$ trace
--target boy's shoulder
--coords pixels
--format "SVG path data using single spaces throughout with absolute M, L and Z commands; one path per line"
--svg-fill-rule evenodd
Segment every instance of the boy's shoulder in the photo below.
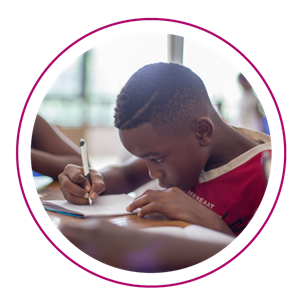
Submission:
M 234 129 L 248 138 L 252 140 L 253 140 L 259 144 L 269 144 L 271 148 L 271 137 L 268 135 L 261 132 L 256 131 L 244 128 L 241 128 L 232 126 Z
M 263 133 L 242 128 L 232 127 L 240 133 L 252 140 L 258 143 L 258 145 L 240 155 L 221 167 L 217 168 L 204 172 L 202 172 L 199 178 L 199 183 L 202 183 L 210 181 L 227 174 L 234 172 L 234 174 L 241 173 L 247 170 L 247 169 L 253 171 L 256 167 L 260 172 L 261 166 L 262 168 L 261 161 L 264 152 L 267 151 L 271 152 L 271 137 Z

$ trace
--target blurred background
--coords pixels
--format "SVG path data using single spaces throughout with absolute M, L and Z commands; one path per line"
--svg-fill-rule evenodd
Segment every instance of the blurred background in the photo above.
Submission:
M 114 120 L 113 116 L 116 98 L 121 89 L 132 74 L 144 65 L 157 62 L 175 62 L 187 66 L 200 76 L 206 86 L 209 95 L 213 104 L 223 118 L 231 125 L 248 128 L 269 134 L 267 120 L 262 107 L 254 91 L 249 83 L 235 68 L 219 55 L 203 46 L 179 36 L 164 34 L 151 34 L 130 36 L 115 40 L 87 51 L 62 72 L 45 96 L 38 113 L 51 124 L 55 125 L 70 139 L 78 146 L 80 138 L 84 138 L 87 143 L 90 161 L 93 168 L 99 169 L 111 163 L 119 163 L 130 157 L 119 140 L 117 129 L 113 125 Z

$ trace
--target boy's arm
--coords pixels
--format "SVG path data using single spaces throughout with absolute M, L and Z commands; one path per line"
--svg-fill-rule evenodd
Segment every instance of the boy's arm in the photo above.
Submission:
M 127 208 L 127 211 L 131 212 L 138 208 L 142 209 L 138 212 L 138 216 L 142 217 L 149 213 L 158 212 L 163 214 L 168 218 L 187 222 L 191 224 L 196 224 L 221 232 L 228 234 L 235 237 L 235 235 L 223 220 L 213 211 L 201 204 L 197 201 L 175 186 L 169 189 L 153 191 L 155 190 L 147 190 L 136 198 Z
M 64 170 L 59 176 L 60 186 L 64 196 L 70 202 L 78 204 L 88 204 L 88 192 L 94 203 L 99 194 L 110 194 L 129 193 L 152 179 L 149 176 L 147 167 L 144 161 L 143 161 L 134 157 L 121 166 L 108 167 L 102 170 L 98 171 L 90 169 L 90 175 L 92 183 L 92 187 L 84 176 L 82 167 L 74 165 L 67 165 Z
M 137 188 L 151 180 L 146 163 L 140 159 L 132 157 L 121 166 L 113 166 L 105 168 L 99 171 L 103 177 L 106 188 L 103 194 L 112 194 L 127 193 L 131 192 Z

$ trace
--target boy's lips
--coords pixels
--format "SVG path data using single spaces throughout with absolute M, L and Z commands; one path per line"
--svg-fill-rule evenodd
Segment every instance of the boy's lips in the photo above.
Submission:
M 160 182 L 160 180 L 158 183 L 160 187 L 167 189 L 172 187 L 176 187 L 180 189 L 180 186 L 173 184 L 169 184 L 164 182 Z
M 164 183 L 160 181 L 158 181 L 159 186 L 163 188 L 170 188 L 174 186 L 172 185 L 171 185 Z
M 166 189 L 173 187 L 176 187 L 183 191 L 189 191 L 187 190 L 191 189 L 186 186 L 182 185 L 168 184 L 164 182 L 158 181 L 159 186 Z

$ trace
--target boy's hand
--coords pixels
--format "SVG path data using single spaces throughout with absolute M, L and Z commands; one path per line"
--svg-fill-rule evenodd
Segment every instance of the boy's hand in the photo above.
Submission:
M 156 191 L 152 190 L 147 190 L 139 196 L 126 209 L 130 212 L 138 208 L 142 208 L 138 214 L 141 217 L 149 213 L 158 212 L 163 214 L 169 218 L 184 221 L 192 224 L 196 224 L 220 231 L 232 235 L 234 235 L 230 229 L 220 217 L 216 213 L 195 200 L 175 186 L 168 189 Z
M 84 177 L 83 167 L 78 166 L 70 164 L 65 167 L 64 171 L 58 176 L 60 184 L 60 188 L 63 194 L 67 201 L 77 204 L 88 204 L 88 198 L 89 194 L 94 203 L 100 193 L 101 194 L 105 189 L 105 185 L 102 177 L 97 171 L 90 169 L 90 175 L 92 186 L 90 184 L 87 178 Z

